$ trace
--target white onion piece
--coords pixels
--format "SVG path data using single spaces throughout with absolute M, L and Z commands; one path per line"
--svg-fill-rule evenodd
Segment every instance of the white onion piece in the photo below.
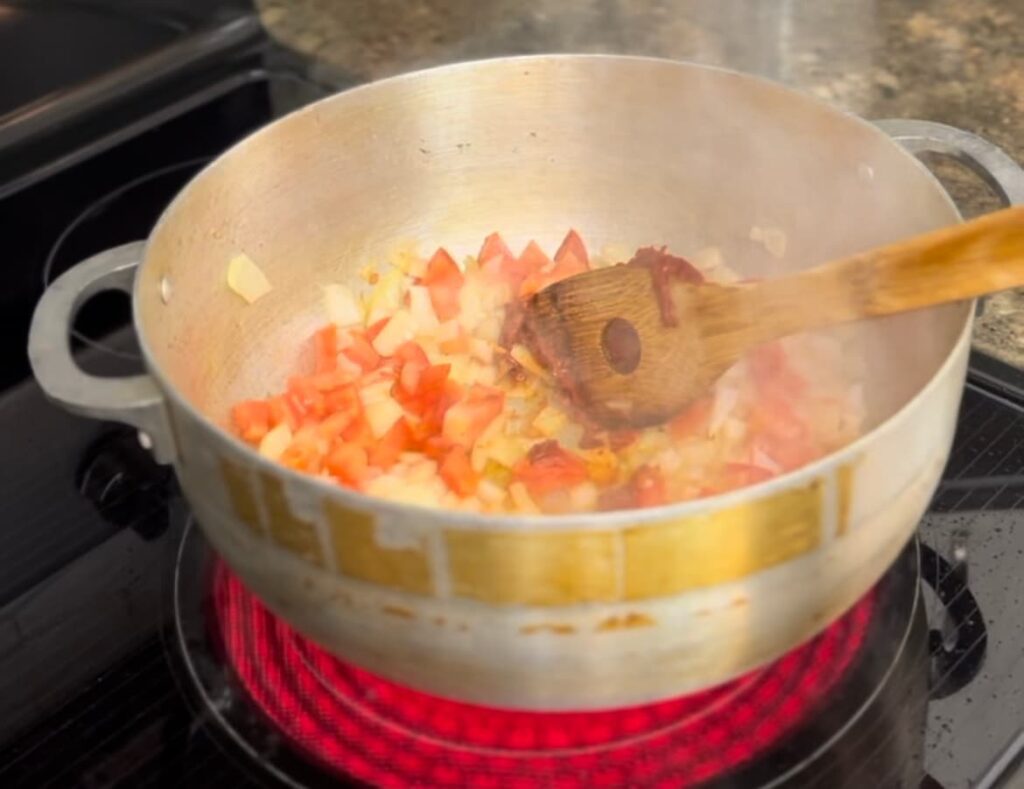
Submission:
M 346 327 L 362 323 L 364 318 L 362 307 L 352 290 L 345 285 L 335 284 L 328 284 L 323 287 L 324 303 L 329 321 L 340 327 Z
M 227 286 L 250 305 L 268 293 L 273 288 L 264 273 L 245 253 L 240 253 L 230 260 L 227 271 Z

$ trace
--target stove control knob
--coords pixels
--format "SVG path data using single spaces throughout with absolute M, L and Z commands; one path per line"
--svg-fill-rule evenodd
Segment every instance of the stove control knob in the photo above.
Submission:
M 100 435 L 86 450 L 76 472 L 76 482 L 81 493 L 89 500 L 104 519 L 120 528 L 131 528 L 146 539 L 156 539 L 167 529 L 169 522 L 167 502 L 175 484 L 171 469 L 156 463 L 139 441 L 136 432 L 127 428 L 116 427 Z

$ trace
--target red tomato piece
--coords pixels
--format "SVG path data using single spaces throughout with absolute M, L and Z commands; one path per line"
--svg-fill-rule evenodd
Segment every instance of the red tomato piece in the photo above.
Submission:
M 402 452 L 408 451 L 414 448 L 413 434 L 408 421 L 404 418 L 399 418 L 395 423 L 369 450 L 369 461 L 370 465 L 386 470 L 390 469 L 398 460 Z
M 773 472 L 758 465 L 745 463 L 727 463 L 724 468 L 723 485 L 725 490 L 730 490 L 751 485 L 767 480 L 774 476 Z
M 480 478 L 471 466 L 468 450 L 464 447 L 455 444 L 444 456 L 439 465 L 439 474 L 450 490 L 463 499 L 475 493 Z
M 231 411 L 234 423 L 241 437 L 246 441 L 252 443 L 258 443 L 270 429 L 272 419 L 270 403 L 260 400 L 248 400 L 236 404 Z
M 552 439 L 538 444 L 531 448 L 527 456 L 518 462 L 513 470 L 516 477 L 524 483 L 532 497 L 537 498 L 556 489 L 570 487 L 587 480 L 588 476 L 586 465 L 582 459 L 562 447 L 557 441 Z
M 329 373 L 337 369 L 337 327 L 333 324 L 329 324 L 316 332 L 313 337 L 314 361 L 314 375 Z
M 495 232 L 487 236 L 477 257 L 478 264 L 482 270 L 491 273 L 499 274 L 505 269 L 507 265 L 515 261 L 515 257 L 499 234 Z
M 518 292 L 519 286 L 526 276 L 526 272 L 518 259 L 513 255 L 504 241 L 496 232 L 486 238 L 478 256 L 478 261 L 481 271 L 494 281 L 508 283 L 514 293 Z
M 279 462 L 291 468 L 312 473 L 319 473 L 322 466 L 322 448 L 320 439 L 313 431 L 306 429 L 300 429 L 294 436 L 291 443 L 282 454 Z
M 268 402 L 272 422 L 275 427 L 282 423 L 288 425 L 290 429 L 294 431 L 298 426 L 301 420 L 301 414 L 294 409 L 289 399 L 283 395 L 272 397 Z
M 294 412 L 299 415 L 300 421 L 308 419 L 322 419 L 327 413 L 327 407 L 324 394 L 307 377 L 297 377 L 289 379 L 285 397 Z
M 464 398 L 450 406 L 444 414 L 442 434 L 448 440 L 468 448 L 472 446 L 488 426 L 503 409 L 505 396 L 503 390 L 475 383 L 469 389 Z
M 582 265 L 584 270 L 589 269 L 589 257 L 584 243 L 579 235 L 574 229 L 570 229 L 556 252 L 554 258 L 554 262 L 558 264 L 565 260 L 570 256 L 576 260 L 575 265 Z
M 390 317 L 385 317 L 370 325 L 366 330 L 365 335 L 367 340 L 372 343 L 390 320 Z
M 659 468 L 645 465 L 637 469 L 630 482 L 630 486 L 636 506 L 641 507 L 650 507 L 664 504 L 668 500 L 666 482 Z
M 446 250 L 439 248 L 429 261 L 421 281 L 427 288 L 434 311 L 439 320 L 445 321 L 455 317 L 459 312 L 459 293 L 464 282 L 464 275 Z
M 800 396 L 806 390 L 806 381 L 790 367 L 785 349 L 780 342 L 771 342 L 756 349 L 749 354 L 748 363 L 752 378 L 758 388 L 764 390 L 769 389 L 786 397 Z
M 518 269 L 517 273 L 521 274 L 527 280 L 535 276 L 539 278 L 553 269 L 554 263 L 535 241 L 531 240 L 517 259 Z
M 369 331 L 364 334 L 359 332 L 352 332 L 352 342 L 341 351 L 346 357 L 356 364 L 365 372 L 369 372 L 378 368 L 381 363 L 381 357 L 372 346 Z
M 351 487 L 358 487 L 365 478 L 368 470 L 368 458 L 366 449 L 360 445 L 344 442 L 338 442 L 331 449 L 324 461 L 324 466 L 329 473 L 341 483 Z
M 430 365 L 429 359 L 421 346 L 412 341 L 407 341 L 397 348 L 393 356 L 398 376 L 398 386 L 407 396 L 416 393 L 420 376 Z
M 695 437 L 707 437 L 714 400 L 708 396 L 693 403 L 669 422 L 668 428 L 672 437 L 678 440 Z
M 361 412 L 350 423 L 346 429 L 342 432 L 341 437 L 344 441 L 366 447 L 371 447 L 377 442 L 368 422 Z

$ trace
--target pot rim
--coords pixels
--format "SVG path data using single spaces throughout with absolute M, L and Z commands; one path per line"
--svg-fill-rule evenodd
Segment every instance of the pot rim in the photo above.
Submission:
M 467 526 L 521 530 L 617 529 L 658 524 L 726 508 L 810 483 L 862 453 L 868 445 L 897 428 L 933 390 L 942 385 L 972 333 L 975 301 L 966 303 L 962 329 L 938 368 L 919 390 L 887 418 L 846 446 L 802 467 L 758 483 L 720 494 L 647 508 L 548 515 L 523 515 L 511 513 L 481 513 L 397 502 L 354 491 L 317 476 L 297 471 L 269 460 L 194 406 L 155 362 L 145 333 L 135 320 L 135 328 L 144 365 L 170 401 L 261 471 L 273 472 L 290 485 L 306 485 L 356 511 L 382 511 L 390 515 L 444 523 L 449 526 Z M 242 139 L 204 166 L 177 194 L 165 208 L 150 233 L 150 238 L 161 232 L 178 205 L 187 199 L 195 184 L 209 175 L 226 158 L 242 155 L 249 142 L 270 132 L 285 121 L 315 111 L 320 106 L 353 94 L 376 90 L 406 81 L 499 63 L 575 62 L 644 63 L 715 72 L 756 84 L 761 88 L 817 106 L 820 110 L 845 118 L 893 148 L 926 175 L 940 192 L 956 222 L 963 221 L 957 206 L 937 178 L 917 157 L 872 123 L 851 112 L 832 105 L 808 93 L 762 77 L 719 66 L 649 56 L 561 53 L 540 55 L 522 55 L 477 59 L 406 72 L 341 91 L 288 113 Z M 142 277 L 136 275 L 132 292 L 133 312 L 138 315 Z M 139 271 L 148 263 L 145 256 L 139 266 Z

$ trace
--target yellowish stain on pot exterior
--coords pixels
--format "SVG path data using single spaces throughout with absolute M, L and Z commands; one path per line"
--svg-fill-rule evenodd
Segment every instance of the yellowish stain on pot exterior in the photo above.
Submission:
M 840 537 L 844 536 L 849 529 L 851 511 L 854 498 L 854 480 L 856 468 L 860 459 L 856 458 L 838 467 L 836 472 L 837 504 L 836 534 Z
M 247 470 L 225 458 L 220 458 L 220 469 L 222 480 L 227 490 L 230 502 L 236 516 L 256 533 L 262 534 L 259 509 L 256 495 Z
M 611 602 L 620 598 L 616 560 L 618 535 L 613 532 L 496 532 L 447 530 L 444 535 L 453 592 L 456 596 L 490 603 L 553 606 L 592 602 Z
M 576 632 L 576 628 L 570 624 L 566 623 L 539 623 L 537 624 L 527 625 L 520 627 L 520 632 L 524 635 L 532 635 L 540 633 L 548 633 L 556 635 L 570 635 Z
M 656 598 L 739 579 L 809 552 L 820 546 L 823 532 L 823 479 L 807 485 L 724 510 L 616 531 L 555 531 L 541 532 L 444 530 L 442 538 L 453 596 L 494 604 L 557 606 Z M 339 573 L 352 579 L 429 598 L 438 594 L 425 536 L 421 545 L 388 548 L 376 538 L 374 515 L 325 500 L 323 505 L 334 563 Z M 293 515 L 281 480 L 266 472 L 257 474 L 258 483 L 240 466 L 222 458 L 220 471 L 236 516 L 262 536 L 259 496 L 262 496 L 269 534 L 275 544 L 321 567 L 327 564 L 315 525 Z M 855 461 L 837 470 L 837 517 L 839 534 L 846 530 Z M 641 616 L 600 623 L 598 630 L 648 626 L 654 623 Z
M 297 517 L 292 513 L 285 491 L 283 482 L 272 474 L 264 472 L 260 474 L 264 503 L 268 515 L 270 536 L 275 543 L 318 566 L 325 566 L 323 550 L 314 525 Z
M 640 612 L 629 612 L 619 616 L 614 615 L 606 618 L 599 623 L 596 630 L 600 632 L 610 632 L 619 630 L 653 626 L 656 621 L 650 616 Z
M 372 514 L 356 511 L 328 501 L 325 506 L 336 565 L 341 574 L 354 579 L 422 595 L 432 595 L 434 590 L 429 560 L 425 546 L 414 548 L 389 548 L 381 546 L 374 533 L 374 519 Z
M 822 482 L 818 479 L 810 485 L 717 512 L 681 518 L 659 524 L 638 526 L 624 533 L 625 572 L 625 598 L 631 600 L 665 596 L 735 580 L 786 561 L 814 549 L 820 544 L 822 533 Z

